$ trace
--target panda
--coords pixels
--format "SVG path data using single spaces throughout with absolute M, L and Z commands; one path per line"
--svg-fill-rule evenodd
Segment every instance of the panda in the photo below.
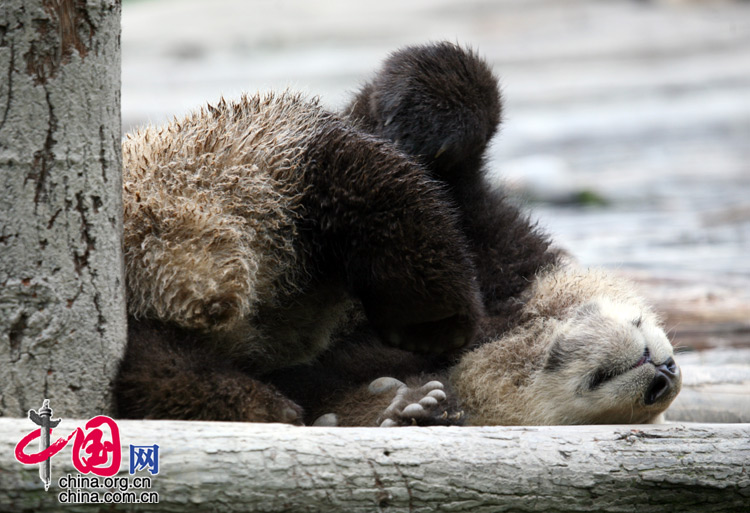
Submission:
M 654 421 L 679 391 L 680 375 L 658 320 L 627 285 L 602 272 L 581 270 L 550 246 L 550 241 L 508 198 L 485 182 L 483 154 L 500 121 L 501 105 L 497 82 L 486 64 L 473 53 L 445 42 L 397 51 L 340 116 L 323 111 L 315 102 L 290 94 L 247 97 L 232 105 L 223 102 L 162 128 L 142 130 L 125 141 L 125 240 L 129 303 L 129 342 L 115 388 L 120 416 L 303 423 L 355 425 L 563 423 Z
M 382 139 L 364 132 L 342 117 L 324 110 L 315 99 L 289 92 L 244 96 L 234 103 L 223 100 L 159 128 L 147 127 L 128 136 L 123 144 L 124 250 L 129 330 L 126 350 L 114 387 L 117 414 L 124 418 L 161 418 L 301 423 L 302 408 L 264 378 L 268 373 L 313 360 L 330 346 L 334 333 L 346 332 L 351 326 L 366 323 L 382 344 L 431 353 L 451 352 L 473 340 L 482 311 L 481 296 L 464 233 L 459 227 L 457 210 L 441 182 L 431 178 L 420 164 Z
M 406 353 L 379 343 L 374 332 L 342 340 L 316 362 L 273 377 L 278 384 L 308 409 L 308 422 L 324 425 L 364 426 L 435 425 L 638 423 L 657 422 L 681 388 L 681 373 L 673 358 L 673 350 L 656 315 L 627 282 L 604 271 L 581 269 L 561 251 L 554 250 L 549 240 L 500 189 L 491 187 L 485 180 L 483 154 L 501 119 L 501 102 L 497 82 L 488 65 L 473 52 L 446 42 L 405 48 L 393 54 L 371 82 L 362 87 L 344 113 L 355 125 L 393 142 L 399 148 L 419 159 L 434 179 L 444 182 L 460 213 L 459 224 L 468 241 L 479 282 L 485 313 L 471 348 L 452 360 L 437 360 Z M 327 396 L 303 394 L 316 383 L 326 383 Z

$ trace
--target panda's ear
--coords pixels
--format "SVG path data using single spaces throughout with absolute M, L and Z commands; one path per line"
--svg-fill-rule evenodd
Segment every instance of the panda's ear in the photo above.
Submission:
M 567 347 L 567 341 L 564 335 L 559 335 L 552 343 L 549 348 L 543 369 L 546 372 L 554 373 L 562 369 L 569 363 L 572 358 L 572 352 Z
M 576 309 L 575 316 L 577 320 L 590 317 L 601 313 L 601 307 L 596 301 L 590 301 L 585 303 Z
M 582 350 L 588 345 L 587 341 L 577 336 L 573 336 L 565 330 L 558 333 L 549 346 L 543 369 L 546 372 L 557 372 L 574 362 L 578 359 L 582 358 Z

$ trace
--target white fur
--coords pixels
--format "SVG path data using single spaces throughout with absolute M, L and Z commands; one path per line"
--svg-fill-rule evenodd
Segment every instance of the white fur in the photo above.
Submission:
M 652 362 L 663 363 L 673 354 L 671 345 L 653 312 L 625 281 L 599 270 L 581 270 L 571 266 L 560 266 L 540 274 L 526 295 L 520 325 L 497 340 L 485 344 L 464 356 L 450 377 L 472 424 L 537 425 L 607 423 L 641 423 L 658 422 L 661 414 L 679 392 L 679 380 L 667 396 L 650 406 L 644 403 L 645 394 L 656 373 L 655 364 L 647 363 L 634 368 L 648 347 Z M 593 377 L 603 369 L 615 375 L 596 387 L 590 387 Z

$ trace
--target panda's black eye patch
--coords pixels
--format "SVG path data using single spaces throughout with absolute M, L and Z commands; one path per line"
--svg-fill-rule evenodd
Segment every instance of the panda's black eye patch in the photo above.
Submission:
M 599 387 L 607 381 L 608 381 L 620 374 L 613 369 L 599 368 L 591 377 L 589 383 L 589 389 L 593 390 Z
M 603 367 L 596 370 L 591 376 L 589 382 L 589 389 L 594 390 L 606 382 L 627 372 L 652 361 L 648 347 L 646 347 L 642 355 L 637 362 L 629 368 L 625 368 L 621 369 L 609 367 Z
M 563 338 L 559 338 L 551 345 L 545 365 L 544 370 L 550 372 L 556 372 L 563 368 L 578 358 L 577 354 L 579 349 L 584 346 L 584 343 L 574 340 L 568 340 Z

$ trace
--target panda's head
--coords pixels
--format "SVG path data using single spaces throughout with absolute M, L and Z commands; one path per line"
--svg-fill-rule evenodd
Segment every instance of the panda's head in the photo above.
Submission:
M 576 307 L 564 321 L 560 322 L 549 339 L 543 368 L 534 378 L 531 387 L 535 397 L 545 397 L 540 409 L 545 424 L 626 423 L 648 423 L 656 421 L 677 395 L 681 387 L 681 372 L 674 360 L 672 347 L 654 314 L 639 302 L 625 301 L 606 296 L 598 296 Z

